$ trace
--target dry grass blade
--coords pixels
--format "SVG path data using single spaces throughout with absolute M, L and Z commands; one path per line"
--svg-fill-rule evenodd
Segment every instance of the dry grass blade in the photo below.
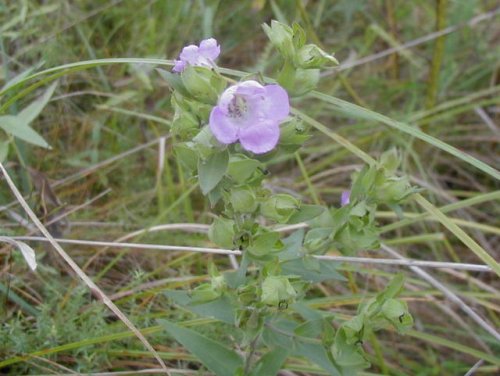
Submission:
M 474 366 L 463 376 L 471 376 L 475 374 L 475 373 L 478 369 L 484 362 L 484 360 L 480 359 L 482 360 L 480 360 L 474 364 Z
M 91 376 L 108 376 L 143 375 L 147 375 L 160 374 L 164 372 L 162 369 L 156 369 L 152 368 L 154 369 L 149 369 L 129 371 L 106 372 L 86 373 L 84 375 Z M 171 370 L 176 374 L 183 375 L 200 375 L 199 371 L 184 370 L 180 369 Z M 67 373 L 65 374 L 48 374 L 36 375 L 39 376 L 67 376 L 74 375 L 74 373 Z
M 66 262 L 77 275 L 104 304 L 130 329 L 159 362 L 166 375 L 171 375 L 170 374 L 164 362 L 156 351 L 144 336 L 135 326 L 93 281 L 89 278 L 56 241 L 40 221 L 24 199 L 7 172 L 2 163 L 0 163 L 0 168 L 11 190 L 29 217 L 40 231 L 48 240 L 58 253 Z
M 327 255 L 315 255 L 314 257 L 321 260 L 326 260 L 340 262 L 345 262 L 375 264 L 397 266 L 415 266 L 437 268 L 447 268 L 461 270 L 466 270 L 484 272 L 492 272 L 491 268 L 486 265 L 449 262 L 425 261 L 408 259 L 400 260 L 378 258 L 358 257 Z M 234 250 L 204 247 L 182 246 L 158 244 L 131 243 L 68 239 L 60 239 L 56 238 L 55 241 L 65 244 L 73 244 L 91 246 L 97 246 L 138 249 L 146 249 L 164 251 L 176 251 L 226 255 L 233 256 L 239 256 L 243 253 L 238 250 Z M 44 242 L 49 241 L 42 237 L 16 236 L 11 238 L 15 240 L 26 241 L 40 241 Z

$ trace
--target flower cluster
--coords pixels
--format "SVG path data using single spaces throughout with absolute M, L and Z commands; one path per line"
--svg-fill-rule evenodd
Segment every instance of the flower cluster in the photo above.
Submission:
M 187 64 L 194 66 L 201 66 L 212 67 L 220 52 L 220 47 L 214 37 L 201 41 L 199 46 L 193 45 L 185 46 L 179 56 L 179 60 L 176 60 L 173 69 L 174 72 L 178 73 L 183 72 Z
M 217 105 L 211 110 L 209 122 L 210 129 L 215 138 L 222 144 L 231 144 L 239 141 L 245 150 L 258 154 L 267 153 L 277 146 L 280 136 L 280 125 L 289 115 L 290 107 L 288 94 L 280 85 L 274 84 L 264 86 L 253 80 L 246 80 L 228 88 L 220 95 Z M 214 61 L 220 53 L 220 47 L 215 39 L 211 38 L 201 41 L 200 46 L 190 45 L 184 48 L 175 64 L 173 71 L 177 73 L 183 72 L 187 65 L 202 67 L 214 67 Z

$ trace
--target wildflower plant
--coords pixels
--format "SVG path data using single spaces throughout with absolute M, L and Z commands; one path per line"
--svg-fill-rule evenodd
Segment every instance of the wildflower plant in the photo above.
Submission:
M 395 277 L 384 290 L 360 306 L 357 315 L 349 319 L 312 308 L 306 303 L 307 292 L 314 283 L 330 280 L 345 284 L 345 278 L 337 271 L 339 263 L 317 258 L 331 250 L 350 254 L 379 247 L 379 233 L 374 214 L 379 206 L 386 205 L 397 211 L 401 203 L 414 192 L 407 178 L 396 176 L 399 160 L 396 151 L 388 151 L 376 162 L 353 174 L 351 191 L 343 193 L 339 207 L 306 204 L 292 194 L 274 192 L 264 184 L 269 175 L 268 166 L 278 159 L 294 154 L 310 136 L 301 119 L 291 114 L 290 98 L 304 95 L 315 88 L 321 68 L 337 64 L 336 58 L 312 44 L 306 44 L 305 31 L 298 25 L 289 26 L 273 21 L 270 26 L 264 25 L 265 32 L 281 57 L 282 65 L 275 80 L 249 76 L 237 82 L 222 75 L 215 63 L 220 51 L 219 44 L 212 38 L 184 48 L 172 71 L 158 70 L 172 88 L 172 103 L 175 113 L 172 125 L 175 155 L 197 182 L 216 215 L 208 234 L 211 241 L 221 248 L 242 251 L 236 270 L 220 271 L 213 264 L 207 265 L 211 281 L 199 285 L 190 292 L 171 291 L 166 294 L 172 301 L 199 315 L 208 317 L 231 326 L 231 345 L 207 337 L 169 321 L 161 321 L 167 331 L 197 357 L 209 369 L 219 375 L 275 375 L 289 356 L 303 356 L 334 376 L 354 374 L 369 365 L 363 350 L 363 341 L 379 329 L 390 327 L 402 332 L 413 323 L 405 302 L 397 298 L 404 284 L 401 276 Z M 307 224 L 286 235 L 276 230 L 282 225 Z

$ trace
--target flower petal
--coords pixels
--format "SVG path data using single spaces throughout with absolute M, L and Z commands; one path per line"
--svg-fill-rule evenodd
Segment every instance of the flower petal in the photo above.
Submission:
M 181 60 L 177 60 L 176 59 L 175 64 L 172 70 L 172 71 L 178 73 L 182 72 L 185 68 L 186 64 L 187 63 Z
M 269 152 L 277 145 L 280 135 L 279 123 L 267 119 L 265 120 L 261 120 L 248 127 L 240 129 L 239 139 L 243 148 L 256 154 L 261 154 Z
M 350 191 L 343 191 L 341 195 L 341 206 L 345 206 L 349 204 L 350 202 Z
M 287 92 L 279 85 L 275 84 L 273 85 L 266 85 L 265 88 L 266 94 L 265 92 L 264 109 L 266 118 L 277 121 L 278 123 L 282 121 L 289 115 L 290 109 L 289 97 Z
M 254 80 L 248 80 L 239 83 L 236 85 L 237 89 L 236 90 L 236 94 L 240 94 L 244 96 L 251 96 L 264 95 L 266 91 L 265 90 L 264 86 L 261 85 L 261 84 Z
M 185 47 L 184 47 L 179 57 L 182 61 L 186 62 L 192 65 L 196 65 L 200 57 L 199 50 L 198 46 L 194 45 L 189 45 Z
M 209 124 L 210 129 L 215 137 L 218 141 L 224 144 L 228 144 L 236 142 L 238 138 L 238 132 L 239 130 L 238 125 L 233 122 L 231 118 L 226 115 L 217 105 L 212 110 L 210 115 Z
M 220 52 L 220 47 L 217 43 L 217 41 L 213 38 L 202 40 L 199 47 L 199 54 L 208 59 L 212 61 L 213 61 L 219 56 Z
M 237 85 L 233 85 L 228 88 L 224 91 L 220 97 L 218 102 L 218 106 L 220 109 L 224 114 L 228 114 L 229 112 L 229 106 L 234 97 L 234 95 L 238 87 Z

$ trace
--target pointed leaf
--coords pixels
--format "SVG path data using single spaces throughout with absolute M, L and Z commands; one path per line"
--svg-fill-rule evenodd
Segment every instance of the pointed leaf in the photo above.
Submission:
M 215 188 L 217 184 L 221 181 L 227 169 L 229 157 L 227 151 L 223 151 L 211 155 L 204 161 L 200 160 L 198 164 L 199 183 L 203 194 L 205 195 Z
M 303 204 L 305 205 L 301 205 L 300 209 L 292 215 L 289 219 L 287 223 L 290 224 L 296 224 L 301 222 L 305 222 L 317 217 L 327 210 L 324 206 L 318 205 L 309 205 Z
M 300 275 L 304 280 L 315 283 L 321 282 L 327 280 L 339 280 L 346 281 L 345 277 L 336 270 L 340 265 L 338 262 L 327 260 L 321 260 L 318 270 L 308 268 L 304 258 L 300 259 L 296 259 L 284 262 L 281 264 L 283 273 L 290 275 Z
M 330 373 L 330 375 L 340 376 L 342 374 L 340 372 L 331 361 L 323 345 L 311 343 L 298 342 L 297 346 L 296 355 L 304 357 L 309 360 L 313 362 L 324 369 Z
M 160 68 L 156 68 L 156 70 L 160 75 L 169 85 L 173 90 L 176 90 L 181 94 L 186 97 L 191 97 L 190 93 L 188 92 L 183 83 L 180 74 L 170 72 Z
M 6 115 L 4 116 L 0 116 L 0 127 L 6 132 L 22 140 L 32 144 L 46 148 L 50 148 L 50 145 L 45 141 L 41 135 L 40 135 L 21 119 L 19 117 L 10 115 Z
M 269 375 L 277 375 L 288 355 L 288 349 L 280 348 L 276 348 L 262 356 L 259 360 L 255 365 L 254 368 L 250 374 L 250 376 Z
M 227 348 L 220 343 L 206 337 L 190 329 L 184 328 L 166 320 L 157 320 L 168 332 L 171 335 L 189 351 L 195 356 L 211 371 L 220 376 L 234 376 L 239 368 L 243 367 L 243 359 L 234 351 Z
M 235 310 L 230 299 L 226 295 L 206 303 L 198 304 L 193 303 L 193 299 L 189 296 L 188 292 L 175 290 L 173 291 L 166 291 L 165 295 L 176 303 L 193 312 L 203 317 L 213 318 L 233 325 L 235 321 Z
M 43 109 L 47 104 L 52 96 L 57 85 L 57 80 L 45 91 L 45 93 L 34 101 L 20 112 L 17 116 L 24 124 L 29 124 L 40 114 Z

